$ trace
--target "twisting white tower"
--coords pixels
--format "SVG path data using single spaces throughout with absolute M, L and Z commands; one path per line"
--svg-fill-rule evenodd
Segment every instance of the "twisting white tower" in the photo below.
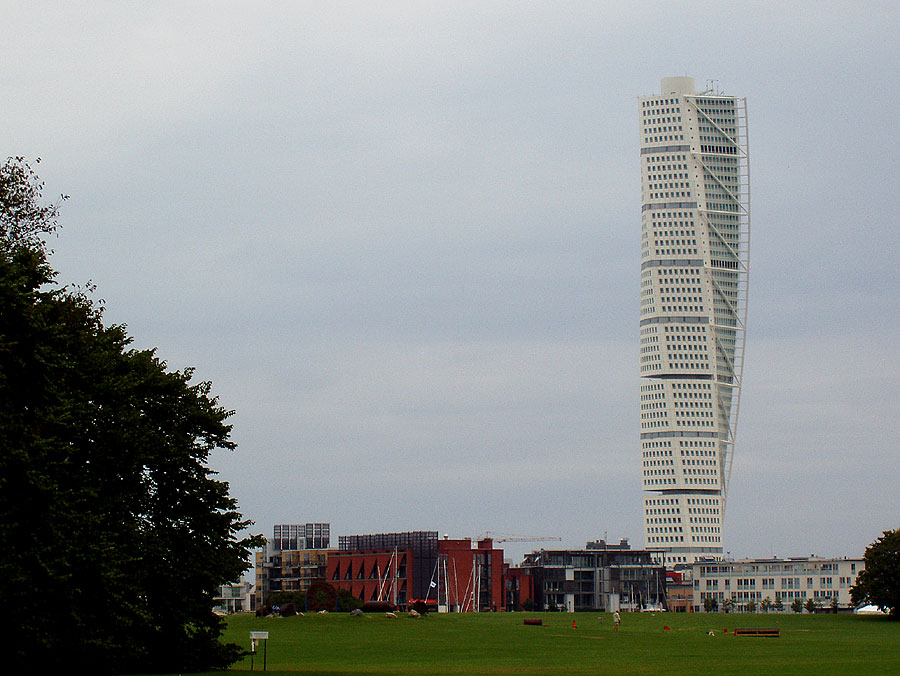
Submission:
M 746 101 L 711 89 L 696 94 L 692 77 L 663 78 L 660 95 L 640 99 L 642 196 L 641 308 L 640 312 L 641 438 L 646 548 L 658 551 L 658 561 L 668 566 L 722 555 L 721 530 L 731 469 L 742 374 L 747 296 L 749 240 L 749 166 Z

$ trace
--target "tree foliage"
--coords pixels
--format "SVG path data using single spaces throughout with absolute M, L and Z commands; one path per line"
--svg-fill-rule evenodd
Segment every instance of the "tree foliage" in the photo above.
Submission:
M 266 595 L 263 601 L 264 606 L 283 606 L 291 602 L 301 611 L 306 609 L 306 603 L 307 597 L 305 592 L 301 591 L 280 591 L 276 592 L 272 592 Z
M 211 450 L 234 448 L 227 419 L 232 413 L 219 405 L 208 382 L 192 383 L 193 370 L 171 371 L 153 350 L 133 350 L 124 326 L 104 326 L 101 311 L 83 290 L 56 287 L 42 237 L 56 229 L 57 207 L 40 205 L 42 185 L 25 161 L 15 157 L 0 168 L 0 597 L 12 625 L 4 634 L 13 665 L 41 671 L 64 665 L 103 671 L 191 670 L 229 665 L 241 649 L 218 642 L 224 623 L 211 612 L 213 593 L 219 584 L 238 579 L 256 539 L 238 537 L 250 522 L 243 520 L 225 482 L 216 480 L 207 463 Z
M 59 204 L 68 197 L 62 194 L 56 204 L 42 204 L 42 193 L 44 184 L 22 156 L 8 159 L 0 168 L 0 247 L 7 251 L 21 247 L 43 250 L 43 237 L 56 231 L 58 227 L 57 217 Z
M 900 529 L 890 531 L 884 531 L 883 535 L 867 548 L 864 556 L 865 568 L 860 573 L 855 584 L 851 589 L 852 604 L 871 603 L 890 615 L 894 619 L 900 619 Z

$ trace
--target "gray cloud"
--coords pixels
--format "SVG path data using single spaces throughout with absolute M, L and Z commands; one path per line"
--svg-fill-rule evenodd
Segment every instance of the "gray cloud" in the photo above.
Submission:
M 898 359 L 897 189 L 898 17 L 891 3 L 636 4 L 390 3 L 372 6 L 174 4 L 3 8 L 4 135 L 8 154 L 40 155 L 49 193 L 69 192 L 54 260 L 62 282 L 96 280 L 111 322 L 127 322 L 138 346 L 157 346 L 173 368 L 194 364 L 235 413 L 236 454 L 217 454 L 214 463 L 262 531 L 281 521 L 330 519 L 336 533 L 433 528 L 459 536 L 491 531 L 560 535 L 570 547 L 600 536 L 641 538 L 637 355 L 639 200 L 637 96 L 656 91 L 661 76 L 688 74 L 749 98 L 753 220 L 749 334 L 740 430 L 725 531 L 726 548 L 739 555 L 826 553 L 855 555 L 884 528 L 896 527 L 899 464 L 891 442 Z

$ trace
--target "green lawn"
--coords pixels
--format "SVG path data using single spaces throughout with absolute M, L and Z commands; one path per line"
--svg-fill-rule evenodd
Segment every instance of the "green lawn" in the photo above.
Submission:
M 246 616 L 231 617 L 225 639 L 249 646 L 249 631 L 270 631 L 266 666 L 272 674 L 549 674 L 684 675 L 697 674 L 754 676 L 900 674 L 900 623 L 878 618 L 847 615 L 622 614 L 622 628 L 615 633 L 608 613 L 600 623 L 598 613 L 486 613 L 390 619 L 379 613 L 356 619 L 344 614 L 269 619 Z M 778 627 L 781 638 L 738 637 L 723 634 L 723 630 L 747 626 Z M 523 626 L 524 617 L 541 617 L 544 626 Z M 235 667 L 232 673 L 251 670 L 249 657 Z M 254 670 L 262 671 L 262 652 L 254 660 Z

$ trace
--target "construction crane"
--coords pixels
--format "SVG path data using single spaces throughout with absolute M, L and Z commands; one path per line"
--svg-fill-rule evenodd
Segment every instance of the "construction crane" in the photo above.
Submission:
M 502 533 L 486 532 L 477 537 L 477 541 L 483 540 L 489 538 L 498 543 L 509 542 L 528 542 L 551 541 L 561 541 L 563 538 L 552 536 L 522 536 Z

